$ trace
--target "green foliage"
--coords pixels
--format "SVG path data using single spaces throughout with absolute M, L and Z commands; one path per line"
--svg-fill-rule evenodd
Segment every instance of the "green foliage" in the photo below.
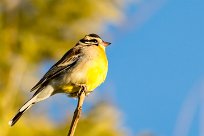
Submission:
M 86 34 L 94 32 L 101 32 L 105 30 L 107 24 L 110 23 L 116 24 L 123 18 L 122 10 L 125 4 L 123 0 L 77 0 L 0 0 L 0 55 L 1 53 L 0 62 L 0 105 L 0 136 L 27 135 L 38 135 L 49 136 L 64 135 L 68 132 L 68 127 L 65 123 L 56 127 L 52 122 L 42 115 L 40 120 L 38 116 L 38 123 L 30 119 L 22 118 L 17 126 L 10 128 L 7 123 L 23 102 L 25 101 L 26 91 L 32 87 L 36 81 L 36 69 L 41 61 L 51 59 L 57 59 L 70 48 L 75 45 L 76 42 Z M 92 108 L 94 109 L 89 113 L 87 117 L 81 119 L 80 124 L 77 130 L 77 135 L 99 135 L 113 136 L 123 134 L 115 127 L 117 123 L 117 120 L 111 120 L 112 116 L 103 117 L 99 114 L 93 114 L 96 112 L 102 112 L 96 108 Z M 93 119 L 96 115 L 101 120 Z M 24 125 L 25 122 L 29 122 L 29 126 Z
M 64 52 L 72 45 L 73 46 L 78 39 L 83 35 L 89 33 L 93 31 L 97 31 L 104 27 L 107 22 L 117 22 L 121 18 L 121 14 L 119 10 L 119 6 L 113 3 L 114 1 L 105 0 L 101 1 L 89 0 L 81 0 L 79 1 L 71 0 L 17 0 L 15 5 L 11 6 L 13 1 L 9 0 L 1 3 L 1 8 L 0 17 L 1 22 L 0 27 L 0 34 L 1 54 L 3 50 L 7 57 L 7 60 L 12 53 L 24 55 L 22 56 L 32 61 L 38 61 L 46 58 L 55 57 Z

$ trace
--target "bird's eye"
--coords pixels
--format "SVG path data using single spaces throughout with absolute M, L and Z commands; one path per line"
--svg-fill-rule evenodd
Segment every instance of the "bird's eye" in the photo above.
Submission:
M 94 39 L 92 40 L 90 41 L 96 43 L 98 42 L 96 39 Z
M 79 41 L 85 44 L 98 44 L 98 41 L 95 39 L 88 40 L 84 39 L 82 39 Z

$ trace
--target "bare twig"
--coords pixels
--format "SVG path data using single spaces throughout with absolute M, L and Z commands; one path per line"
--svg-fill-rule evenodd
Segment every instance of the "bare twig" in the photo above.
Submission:
M 78 103 L 73 116 L 71 124 L 69 131 L 68 136 L 74 136 L 75 130 L 79 120 L 81 114 L 82 108 L 83 103 L 85 98 L 85 91 L 87 90 L 82 89 L 78 96 Z

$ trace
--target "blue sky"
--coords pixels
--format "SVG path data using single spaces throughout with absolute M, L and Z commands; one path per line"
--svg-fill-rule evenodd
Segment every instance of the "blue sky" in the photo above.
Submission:
M 204 128 L 204 102 L 202 93 L 204 80 L 204 1 L 200 0 L 145 0 L 133 5 L 126 10 L 127 20 L 119 27 L 110 29 L 107 33 L 111 33 L 112 39 L 104 35 L 105 39 L 113 43 L 107 50 L 109 61 L 109 72 L 106 82 L 100 88 L 100 93 L 110 94 L 110 97 L 123 115 L 124 125 L 128 127 L 133 135 L 145 131 L 149 131 L 154 133 L 159 136 L 203 136 L 204 133 L 201 128 Z M 69 111 L 74 111 L 74 106 L 71 99 L 67 102 L 67 97 L 57 96 L 49 100 L 53 103 L 50 109 L 54 111 L 52 117 L 58 120 L 63 120 L 66 115 L 67 107 L 69 107 Z M 66 105 L 64 109 L 58 107 L 59 103 Z
M 114 93 L 117 105 L 124 114 L 125 124 L 129 126 L 134 134 L 146 130 L 151 131 L 158 135 L 165 136 L 176 135 L 180 134 L 189 136 L 202 135 L 200 128 L 201 120 L 201 111 L 199 106 L 201 101 L 196 102 L 195 114 L 189 126 L 184 123 L 182 128 L 178 130 L 177 126 L 179 121 L 180 113 L 185 106 L 190 107 L 192 103 L 185 105 L 188 100 L 189 95 L 195 94 L 194 99 L 200 99 L 197 94 L 202 84 L 204 73 L 204 1 L 198 0 L 172 0 L 170 1 L 160 1 L 165 3 L 152 15 L 149 15 L 148 19 L 142 22 L 138 28 L 137 24 L 137 20 L 131 12 L 134 11 L 136 12 L 140 5 L 130 8 L 127 14 L 129 15 L 128 22 L 133 22 L 130 27 L 125 30 L 124 29 L 114 30 L 113 35 L 115 34 L 112 46 L 107 49 L 109 60 L 110 62 L 108 78 L 107 82 L 113 82 L 115 89 Z M 144 5 L 155 0 L 146 0 Z M 189 115 L 185 113 L 180 116 Z M 143 12 L 140 16 L 147 13 Z M 159 5 L 159 0 L 156 1 Z M 187 125 L 187 132 L 185 130 Z M 136 22 L 134 26 L 134 21 Z

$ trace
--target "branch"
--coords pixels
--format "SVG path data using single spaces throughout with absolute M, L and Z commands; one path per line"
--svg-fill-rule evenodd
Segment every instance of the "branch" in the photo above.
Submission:
M 87 90 L 82 89 L 79 94 L 78 97 L 78 103 L 73 116 L 71 124 L 69 131 L 68 136 L 74 136 L 75 130 L 79 120 L 81 114 L 82 108 L 83 103 L 85 98 L 85 91 Z

